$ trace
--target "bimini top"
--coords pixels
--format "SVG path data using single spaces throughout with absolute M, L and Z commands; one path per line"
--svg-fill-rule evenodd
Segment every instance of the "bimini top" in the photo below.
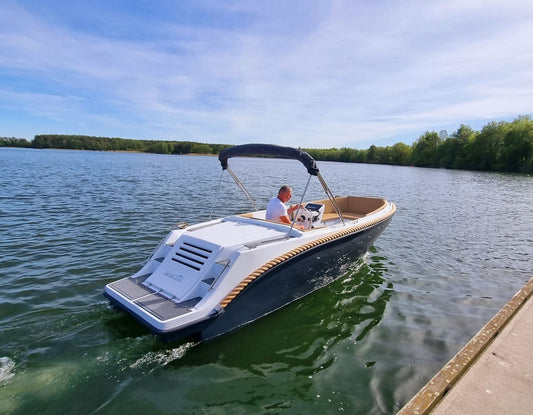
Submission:
M 319 170 L 314 159 L 306 152 L 295 148 L 266 144 L 246 144 L 228 148 L 222 151 L 218 157 L 223 170 L 226 170 L 228 166 L 228 159 L 232 157 L 242 157 L 263 156 L 267 156 L 279 158 L 285 158 L 298 160 L 305 166 L 309 174 L 317 176 L 319 172 Z

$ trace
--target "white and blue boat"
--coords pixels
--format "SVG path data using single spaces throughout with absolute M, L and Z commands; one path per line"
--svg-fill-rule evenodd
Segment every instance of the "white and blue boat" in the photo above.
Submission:
M 142 268 L 135 274 L 107 284 L 104 293 L 113 305 L 129 313 L 162 339 L 171 340 L 195 335 L 200 340 L 208 340 L 239 328 L 323 287 L 342 275 L 346 269 L 365 253 L 390 222 L 396 210 L 395 204 L 383 198 L 350 196 L 334 197 L 325 182 L 314 160 L 308 153 L 294 148 L 263 144 L 249 144 L 229 148 L 218 154 L 223 171 L 228 171 L 244 191 L 248 192 L 229 167 L 228 160 L 233 157 L 263 156 L 295 159 L 300 161 L 307 170 L 309 177 L 301 201 L 302 208 L 297 211 L 291 224 L 266 221 L 264 209 L 208 221 L 172 230 L 154 251 Z M 312 178 L 318 178 L 327 196 L 323 199 L 304 202 L 305 193 Z

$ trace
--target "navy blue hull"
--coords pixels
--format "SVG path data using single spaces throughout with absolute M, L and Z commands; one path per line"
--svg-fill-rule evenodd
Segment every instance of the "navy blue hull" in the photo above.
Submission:
M 329 284 L 344 274 L 346 270 L 365 254 L 393 218 L 392 217 L 365 230 L 338 239 L 306 251 L 270 269 L 252 282 L 228 304 L 222 313 L 211 319 L 187 328 L 170 333 L 158 334 L 164 340 L 173 340 L 193 334 L 199 334 L 201 340 L 209 340 L 250 323 L 268 314 Z

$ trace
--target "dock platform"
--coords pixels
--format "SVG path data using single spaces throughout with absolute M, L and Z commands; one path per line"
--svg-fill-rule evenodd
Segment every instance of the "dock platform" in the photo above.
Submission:
M 401 415 L 453 415 L 457 414 L 482 415 L 502 414 L 517 415 L 533 415 L 533 277 L 524 286 L 412 399 L 397 413 Z

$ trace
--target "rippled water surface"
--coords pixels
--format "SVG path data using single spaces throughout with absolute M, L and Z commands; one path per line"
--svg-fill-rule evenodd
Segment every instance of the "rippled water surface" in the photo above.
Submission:
M 532 275 L 533 233 L 533 177 L 357 164 L 317 163 L 334 194 L 379 195 L 396 202 L 399 211 L 366 257 L 333 284 L 241 330 L 202 345 L 189 342 L 161 343 L 129 317 L 111 308 L 102 296 L 104 284 L 135 272 L 164 235 L 175 223 L 197 221 L 251 209 L 227 175 L 223 175 L 218 203 L 213 204 L 221 170 L 216 157 L 158 155 L 0 148 L 0 413 L 159 414 L 186 414 L 313 413 L 388 414 L 396 412 L 471 338 Z M 294 185 L 293 203 L 298 201 L 307 179 L 305 169 L 296 162 L 284 160 L 231 159 L 230 163 L 262 207 L 283 182 Z M 323 198 L 319 184 L 312 181 L 308 198 Z

